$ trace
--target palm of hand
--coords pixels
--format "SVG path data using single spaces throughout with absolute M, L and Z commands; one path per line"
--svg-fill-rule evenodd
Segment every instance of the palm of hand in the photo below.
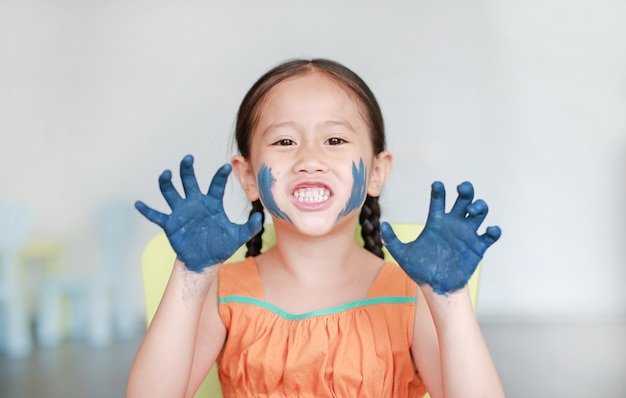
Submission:
M 222 243 L 238 241 L 238 226 L 230 223 L 223 209 L 222 203 L 209 196 L 193 195 L 186 198 L 172 209 L 172 213 L 163 228 L 167 235 L 174 250 L 187 267 L 195 271 L 205 266 L 223 262 L 231 256 L 234 249 Z
M 186 156 L 181 163 L 181 177 L 186 197 L 182 198 L 173 186 L 171 180 L 171 172 L 166 171 L 160 176 L 159 181 L 161 192 L 173 211 L 168 215 L 155 211 L 141 202 L 136 202 L 136 207 L 145 217 L 163 228 L 178 258 L 183 261 L 188 269 L 198 272 L 209 266 L 224 262 L 244 243 L 261 230 L 261 217 L 256 213 L 245 225 L 238 225 L 230 222 L 223 208 L 223 198 L 225 185 L 231 169 L 228 164 L 218 170 L 212 181 L 207 195 L 202 194 L 199 189 L 193 169 L 193 160 L 192 156 Z
M 459 196 L 450 213 L 445 213 L 445 190 L 442 183 L 436 182 L 432 188 L 430 211 L 425 228 L 415 241 L 405 244 L 399 241 L 388 223 L 381 225 L 381 232 L 386 246 L 391 254 L 410 277 L 420 285 L 428 284 L 439 294 L 451 293 L 463 287 L 471 277 L 488 247 L 498 239 L 501 233 L 499 227 L 489 227 L 484 235 L 478 235 L 476 231 L 488 213 L 486 202 L 479 200 L 473 203 L 473 186 L 467 182 L 458 186 Z

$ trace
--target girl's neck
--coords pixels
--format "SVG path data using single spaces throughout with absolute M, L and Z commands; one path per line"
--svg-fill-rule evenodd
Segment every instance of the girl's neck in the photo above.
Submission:
M 369 255 L 355 240 L 356 220 L 351 221 L 343 220 L 348 222 L 339 223 L 328 233 L 321 236 L 311 236 L 301 232 L 289 225 L 281 224 L 275 224 L 276 240 L 276 245 L 268 254 L 267 258 L 273 267 L 279 267 L 298 280 L 314 284 L 318 281 L 323 281 L 327 283 L 328 279 L 344 275 L 350 268 L 362 263 L 363 259 Z
M 265 300 L 290 313 L 297 314 L 333 307 L 354 301 L 366 298 L 371 287 L 383 264 L 383 260 L 370 253 L 357 243 L 354 236 L 356 224 L 356 220 L 351 223 L 340 223 L 330 232 L 322 236 L 312 236 L 304 234 L 284 225 L 275 225 L 277 244 L 265 253 L 257 257 L 257 263 L 263 286 Z

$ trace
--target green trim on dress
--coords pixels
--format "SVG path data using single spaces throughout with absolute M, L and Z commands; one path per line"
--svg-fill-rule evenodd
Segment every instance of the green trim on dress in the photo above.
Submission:
M 415 297 L 407 296 L 388 296 L 369 298 L 351 302 L 338 306 L 326 309 L 318 310 L 296 315 L 283 310 L 265 301 L 250 297 L 233 295 L 219 298 L 219 304 L 236 303 L 247 304 L 257 306 L 268 310 L 288 320 L 295 321 L 319 316 L 323 316 L 335 314 L 355 308 L 373 305 L 384 304 L 394 304 L 415 303 Z

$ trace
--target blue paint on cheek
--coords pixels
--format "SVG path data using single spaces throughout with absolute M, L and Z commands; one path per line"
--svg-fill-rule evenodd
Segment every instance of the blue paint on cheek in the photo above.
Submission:
M 352 163 L 353 179 L 353 185 L 351 195 L 346 204 L 345 208 L 340 213 L 336 219 L 339 219 L 359 208 L 362 204 L 366 196 L 366 179 L 364 163 L 362 157 L 360 160 L 358 170 L 355 163 Z
M 271 173 L 271 169 L 264 164 L 262 164 L 258 176 L 259 190 L 260 200 L 268 211 L 274 216 L 284 220 L 291 221 L 287 215 L 277 205 L 273 196 L 271 189 L 276 180 Z

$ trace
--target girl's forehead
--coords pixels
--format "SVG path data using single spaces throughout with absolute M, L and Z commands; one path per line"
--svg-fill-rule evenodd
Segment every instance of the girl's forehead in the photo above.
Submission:
M 278 83 L 269 90 L 266 96 L 266 100 L 281 95 L 292 95 L 315 92 L 324 92 L 330 96 L 349 97 L 354 96 L 349 89 L 325 73 L 318 71 L 311 71 L 303 74 L 291 77 Z
M 278 112 L 287 112 L 303 108 L 312 112 L 316 110 L 326 110 L 332 112 L 357 115 L 361 119 L 367 123 L 363 105 L 354 92 L 333 78 L 322 72 L 312 71 L 301 75 L 291 77 L 277 84 L 269 90 L 259 107 L 258 112 L 259 119 L 263 119 L 267 110 L 271 113 Z

